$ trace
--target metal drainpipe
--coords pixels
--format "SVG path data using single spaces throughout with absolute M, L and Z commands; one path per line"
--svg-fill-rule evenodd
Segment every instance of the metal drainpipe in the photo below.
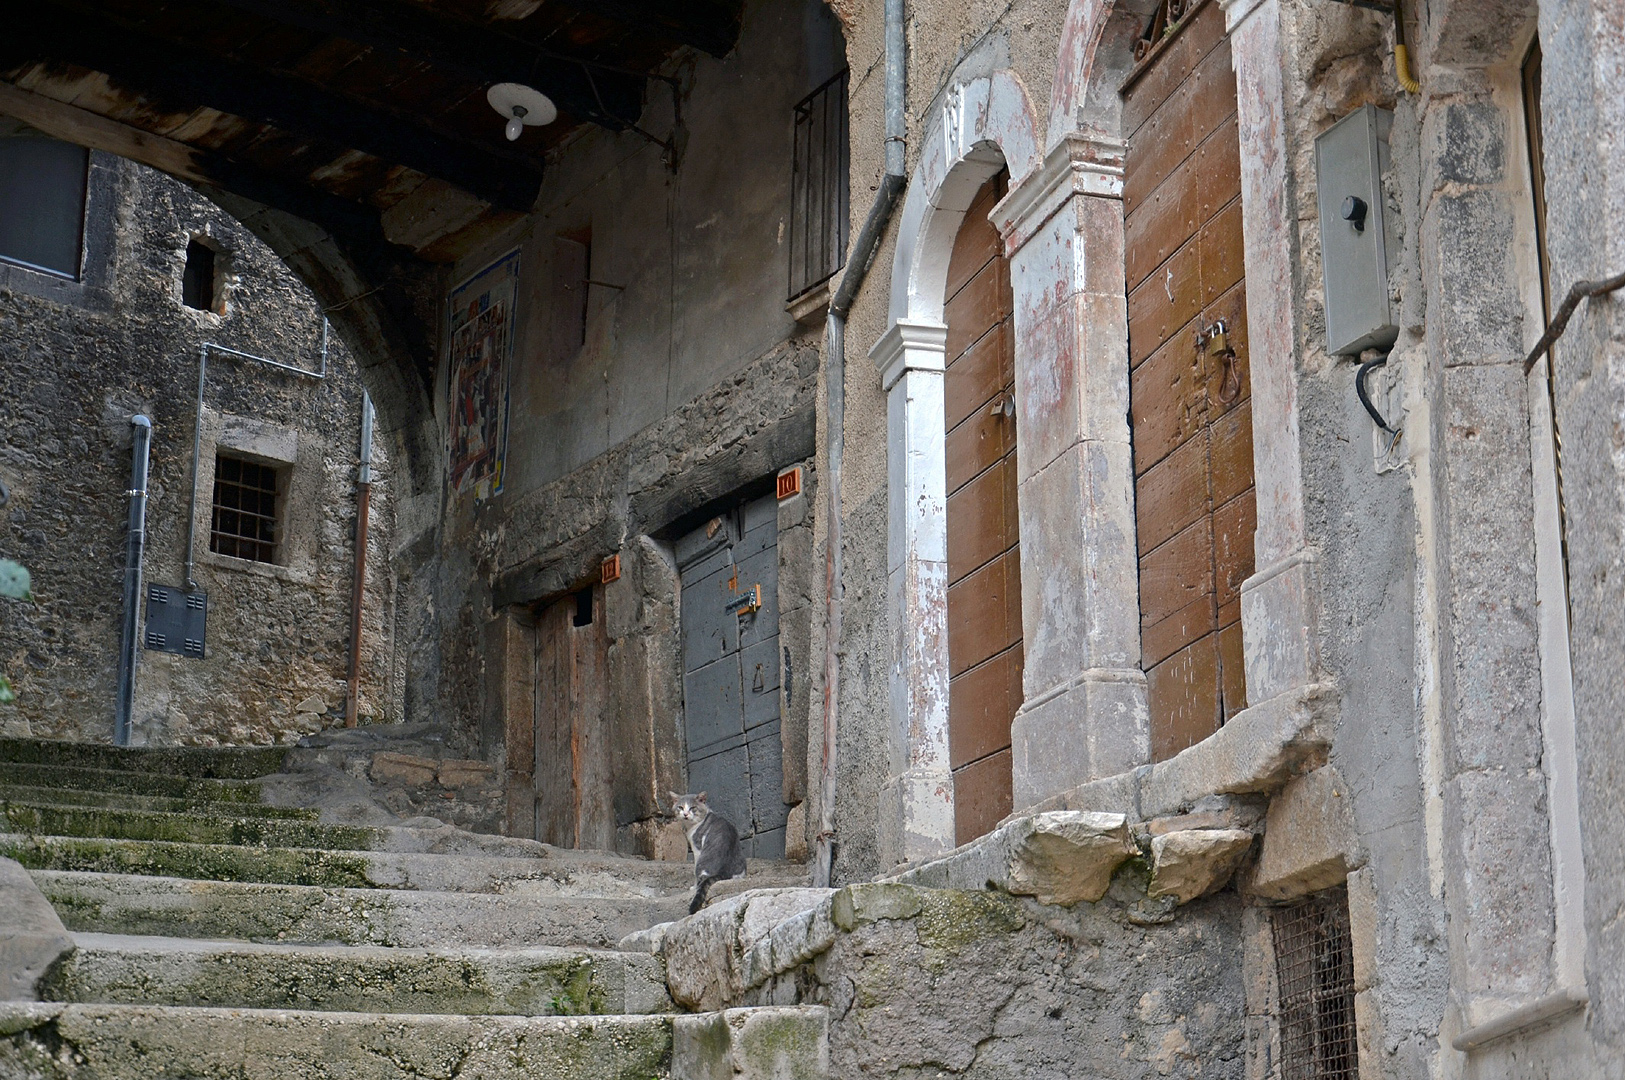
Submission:
M 846 317 L 872 263 L 897 202 L 905 187 L 906 118 L 904 112 L 906 76 L 905 0 L 886 0 L 884 15 L 885 62 L 885 174 L 868 215 L 852 249 L 847 267 L 830 305 L 826 322 L 827 474 L 824 479 L 828 519 L 826 551 L 826 607 L 824 677 L 823 740 L 820 768 L 820 827 L 817 836 L 813 883 L 816 888 L 830 886 L 836 835 L 837 745 L 843 578 L 841 474 L 844 451 L 844 385 Z
M 358 722 L 358 693 L 360 670 L 362 621 L 372 478 L 372 452 L 374 409 L 369 393 L 363 392 L 357 496 L 357 514 L 355 548 L 355 565 L 352 601 L 351 631 L 345 727 L 355 727 Z
M 121 747 L 129 745 L 132 723 L 139 614 L 142 584 L 148 475 L 152 425 L 148 416 L 137 414 L 131 418 L 133 434 L 131 485 L 126 494 L 129 499 L 121 642 L 115 720 L 114 744 Z

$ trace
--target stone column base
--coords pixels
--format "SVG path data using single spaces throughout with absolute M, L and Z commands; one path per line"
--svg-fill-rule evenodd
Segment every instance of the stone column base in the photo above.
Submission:
M 1014 809 L 1018 812 L 1081 784 L 1132 769 L 1150 760 L 1146 678 L 1139 669 L 1091 669 L 1023 704 L 1012 723 Z
M 883 867 L 937 857 L 955 848 L 955 825 L 952 775 L 946 771 L 929 771 L 916 769 L 890 777 L 882 784 L 879 794 L 879 815 L 877 845 Z

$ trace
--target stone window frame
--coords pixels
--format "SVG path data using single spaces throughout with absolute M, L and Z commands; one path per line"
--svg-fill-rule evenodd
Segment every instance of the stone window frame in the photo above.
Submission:
M 231 298 L 236 281 L 234 253 L 219 236 L 214 235 L 211 224 L 201 229 L 188 230 L 183 236 L 177 251 L 177 260 L 173 280 L 172 298 L 177 307 L 195 319 L 202 328 L 218 328 L 231 313 Z M 214 255 L 212 290 L 213 307 L 197 308 L 187 303 L 185 298 L 184 279 L 190 245 L 194 242 L 212 251 Z
M 1112 0 L 1072 0 L 1063 27 L 1045 147 L 1040 151 L 1037 118 L 1018 75 L 1007 70 L 950 85 L 929 123 L 901 216 L 886 331 L 871 350 L 888 399 L 888 600 L 894 632 L 890 677 L 891 769 L 881 791 L 880 845 L 883 861 L 914 861 L 943 853 L 955 844 L 947 747 L 946 520 L 942 454 L 943 284 L 951 243 L 975 190 L 1003 163 L 1011 170 L 1011 189 L 991 214 L 1010 258 L 1015 307 L 1016 408 L 1023 449 L 1017 492 L 1023 567 L 1024 699 L 1012 727 L 1014 808 L 1018 813 L 1068 790 L 1150 764 L 1145 675 L 1140 669 L 1139 599 L 1128 419 L 1127 313 L 1123 270 L 1122 151 L 1117 84 L 1132 64 L 1132 33 L 1105 31 L 1140 17 Z M 1242 585 L 1242 628 L 1249 707 L 1175 763 L 1218 741 L 1255 757 L 1257 739 L 1280 742 L 1279 717 L 1322 719 L 1316 557 L 1306 538 L 1296 379 L 1300 315 L 1293 297 L 1295 221 L 1287 201 L 1288 136 L 1278 0 L 1217 0 L 1224 9 L 1237 77 L 1238 121 L 1257 151 L 1242 158 L 1242 196 L 1253 390 L 1255 479 L 1258 495 L 1255 573 Z
M 309 587 L 317 583 L 319 536 L 323 448 L 320 441 L 297 429 L 205 408 L 197 466 L 198 504 L 193 522 L 195 557 L 199 566 L 210 570 L 241 573 Z M 210 550 L 209 542 L 216 463 L 220 452 L 272 465 L 287 477 L 279 511 L 282 526 L 277 546 L 278 562 L 264 562 L 225 555 Z
M 113 307 L 113 278 L 117 247 L 117 209 L 122 198 L 123 158 L 91 148 L 89 155 L 80 275 L 73 279 L 0 260 L 0 290 L 8 290 L 40 299 L 97 313 L 109 313 Z M 22 125 L 16 134 L 34 133 L 35 129 Z

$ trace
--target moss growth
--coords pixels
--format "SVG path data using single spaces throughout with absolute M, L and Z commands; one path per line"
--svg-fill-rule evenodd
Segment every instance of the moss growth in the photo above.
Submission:
M 73 788 L 0 784 L 0 801 L 49 805 L 61 807 L 91 807 L 171 813 L 185 813 L 220 816 L 269 818 L 300 821 L 316 821 L 320 815 L 317 809 L 280 807 L 237 801 L 224 801 L 203 797 L 180 797 Z
M 1025 927 L 1026 919 L 1018 901 L 1004 894 L 958 890 L 923 890 L 922 909 L 916 923 L 918 938 L 922 946 L 933 951 L 952 954 L 979 940 L 1016 933 Z
M 837 893 L 832 897 L 831 919 L 839 929 L 849 931 L 861 924 L 887 919 L 908 919 L 920 913 L 923 895 L 930 891 L 915 886 L 896 883 L 879 882 L 850 885 Z
M 0 856 L 12 858 L 30 870 L 66 870 L 177 877 L 204 880 L 252 882 L 361 888 L 376 887 L 369 875 L 369 864 L 364 857 L 326 851 L 250 848 L 231 846 L 97 838 L 50 836 L 0 839 Z
M 91 838 L 95 837 L 184 843 L 276 847 L 302 847 L 368 851 L 376 845 L 379 833 L 369 828 L 277 819 L 229 817 L 90 807 L 66 807 L 9 801 L 0 805 L 0 814 L 11 831 L 41 835 Z
M 280 770 L 286 747 L 242 747 L 220 748 L 190 747 L 151 748 L 118 748 L 102 744 L 78 743 L 44 739 L 0 738 L 0 762 L 142 772 L 195 778 L 244 779 L 267 775 Z
M 595 972 L 590 960 L 582 959 L 567 962 L 551 973 L 560 983 L 549 1001 L 549 1012 L 555 1015 L 577 1016 L 596 1015 L 608 1012 L 606 989 L 595 980 Z
M 39 764 L 5 763 L 0 771 L 7 783 L 98 792 L 119 792 L 143 795 L 205 800 L 216 802 L 258 804 L 262 798 L 259 785 L 249 781 L 203 779 L 184 776 Z

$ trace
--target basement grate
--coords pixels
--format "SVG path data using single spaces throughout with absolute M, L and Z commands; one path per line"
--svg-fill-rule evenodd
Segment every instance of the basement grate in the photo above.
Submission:
M 1272 930 L 1278 979 L 1278 1017 L 1281 1051 L 1281 1080 L 1356 1080 L 1358 1073 L 1352 954 L 1346 889 L 1338 888 L 1294 906 L 1272 912 Z

